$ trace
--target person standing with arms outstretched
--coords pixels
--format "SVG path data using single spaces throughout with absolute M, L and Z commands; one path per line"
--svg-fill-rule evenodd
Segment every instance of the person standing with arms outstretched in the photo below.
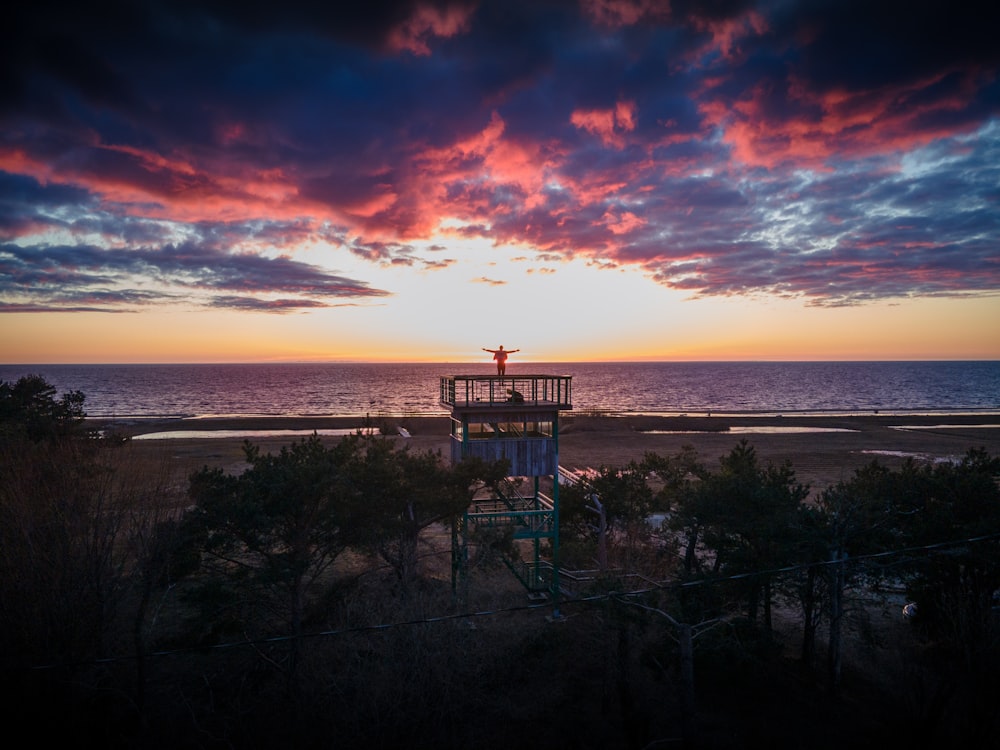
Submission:
M 503 345 L 500 345 L 499 349 L 495 350 L 483 348 L 484 351 L 494 354 L 493 358 L 496 362 L 498 375 L 503 376 L 505 372 L 506 361 L 509 354 L 520 351 L 519 349 L 509 350 L 504 350 Z

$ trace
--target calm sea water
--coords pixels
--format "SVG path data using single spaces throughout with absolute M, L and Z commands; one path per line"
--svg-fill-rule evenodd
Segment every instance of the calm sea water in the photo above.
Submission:
M 1000 411 L 1000 361 L 962 362 L 865 362 L 597 363 L 509 364 L 507 375 L 548 374 L 572 376 L 572 402 L 575 411 L 678 414 L 859 413 L 987 413 Z M 494 374 L 494 365 L 485 362 L 468 364 L 362 364 L 352 363 L 129 365 L 0 365 L 0 380 L 11 382 L 26 374 L 40 374 L 60 391 L 79 390 L 86 394 L 85 411 L 92 417 L 190 417 L 226 415 L 357 416 L 367 414 L 446 414 L 438 400 L 439 376 Z

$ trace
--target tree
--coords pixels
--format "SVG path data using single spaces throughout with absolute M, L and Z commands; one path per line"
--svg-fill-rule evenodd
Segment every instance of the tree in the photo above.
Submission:
M 69 391 L 60 398 L 56 398 L 56 388 L 39 375 L 25 375 L 12 384 L 5 381 L 0 381 L 0 439 L 9 440 L 25 437 L 31 441 L 54 440 L 79 434 L 86 416 L 83 407 L 86 398 L 81 391 Z
M 843 616 L 845 612 L 844 591 L 857 573 L 848 565 L 851 558 L 885 549 L 893 542 L 900 519 L 898 502 L 900 497 L 898 476 L 876 461 L 855 471 L 852 478 L 825 489 L 811 506 L 800 507 L 799 520 L 802 531 L 801 558 L 809 563 L 798 591 L 803 613 L 804 631 L 802 657 L 804 663 L 811 664 L 815 651 L 815 635 L 824 603 L 829 620 L 829 641 L 827 653 L 827 672 L 833 691 L 839 690 L 841 674 Z
M 113 457 L 104 441 L 80 440 L 84 395 L 74 391 L 57 400 L 54 388 L 38 375 L 28 375 L 11 384 L 0 382 L 0 602 L 0 626 L 7 654 L 17 660 L 72 661 L 102 653 L 121 586 L 120 572 L 124 569 L 120 533 L 125 522 L 124 498 L 115 484 Z
M 917 604 L 916 626 L 925 639 L 921 652 L 913 659 L 921 681 L 927 683 L 934 698 L 926 704 L 923 728 L 928 735 L 936 729 L 953 733 L 944 738 L 955 745 L 978 746 L 989 744 L 999 729 L 994 708 L 997 700 L 996 673 L 1000 665 L 1000 630 L 996 610 L 1000 579 L 1000 459 L 981 449 L 969 450 L 960 461 L 918 465 L 909 461 L 901 471 L 900 483 L 909 490 L 901 527 L 906 542 L 914 552 L 909 569 L 908 594 Z
M 74 731 L 74 721 L 102 724 L 110 714 L 142 716 L 145 695 L 148 625 L 155 621 L 149 610 L 153 595 L 169 571 L 177 574 L 179 511 L 167 502 L 169 479 L 166 467 L 136 461 L 129 442 L 95 437 L 82 428 L 84 395 L 75 391 L 58 400 L 53 387 L 35 375 L 11 384 L 0 384 L 0 608 L 0 638 L 5 645 L 0 659 L 9 693 L 23 702 L 11 710 L 35 725 L 58 713 Z M 136 691 L 105 689 L 111 679 L 134 666 Z M 133 644 L 135 660 L 95 665 L 94 660 L 125 652 Z M 42 665 L 49 669 L 24 669 Z
M 379 555 L 392 569 L 404 593 L 417 576 L 419 542 L 422 531 L 437 523 L 451 523 L 467 509 L 478 486 L 495 484 L 508 474 L 508 460 L 489 462 L 468 458 L 453 467 L 443 462 L 438 452 L 413 453 L 406 447 L 398 449 L 395 441 L 375 435 L 358 434 L 344 439 L 354 446 L 350 472 L 354 496 L 353 521 L 359 545 Z
M 135 706 L 141 713 L 145 708 L 147 690 L 149 642 L 157 608 L 153 599 L 160 593 L 163 602 L 182 579 L 197 572 L 200 567 L 202 550 L 204 545 L 204 529 L 192 514 L 176 512 L 165 505 L 162 498 L 166 493 L 162 486 L 148 486 L 136 495 L 142 504 L 133 507 L 128 524 L 129 553 L 132 563 L 131 582 L 135 592 L 132 637 L 135 654 L 136 683 Z
M 767 570 L 786 565 L 794 559 L 798 509 L 808 495 L 808 487 L 796 482 L 794 471 L 789 463 L 778 466 L 760 464 L 755 450 L 745 439 L 720 459 L 720 471 L 705 474 L 696 490 L 684 499 L 684 506 L 675 523 L 689 530 L 688 555 L 694 558 L 693 549 L 699 535 L 706 548 L 714 553 L 713 574 L 755 574 L 743 579 L 743 594 L 746 598 L 748 619 L 755 623 L 762 605 L 765 631 L 770 635 L 773 575 Z
M 278 455 L 262 454 L 258 447 L 246 442 L 244 449 L 249 468 L 239 476 L 226 475 L 222 470 L 205 468 L 191 476 L 190 492 L 207 535 L 206 552 L 230 574 L 262 594 L 273 594 L 293 636 L 288 672 L 291 679 L 295 674 L 308 592 L 347 545 L 346 526 L 353 497 L 353 479 L 348 469 L 359 443 L 348 439 L 327 448 L 316 434 L 282 448 Z
M 906 516 L 906 539 L 910 545 L 937 545 L 943 542 L 952 543 L 945 552 L 923 555 L 913 564 L 909 590 L 918 605 L 919 619 L 938 636 L 945 637 L 958 646 L 964 662 L 970 665 L 975 663 L 979 652 L 988 641 L 994 592 L 1000 589 L 1000 541 L 996 537 L 1000 524 L 1000 457 L 992 457 L 982 449 L 968 451 L 960 462 L 904 467 L 903 481 L 917 483 L 916 504 Z
M 580 537 L 589 538 L 596 546 L 600 567 L 607 568 L 609 557 L 615 558 L 616 566 L 626 569 L 632 569 L 635 555 L 648 539 L 650 529 L 648 520 L 653 508 L 654 494 L 646 480 L 647 472 L 639 463 L 632 461 L 624 468 L 602 467 L 595 476 L 567 489 L 562 495 L 560 513 L 562 526 Z
M 694 452 L 687 448 L 674 456 L 662 456 L 648 452 L 641 461 L 631 461 L 623 468 L 603 467 L 593 476 L 561 490 L 560 522 L 563 536 L 585 540 L 595 548 L 599 567 L 606 569 L 611 555 L 617 566 L 629 569 L 638 561 L 636 555 L 648 547 L 653 528 L 650 520 L 653 513 L 668 513 L 676 499 L 685 492 L 694 472 L 699 472 Z

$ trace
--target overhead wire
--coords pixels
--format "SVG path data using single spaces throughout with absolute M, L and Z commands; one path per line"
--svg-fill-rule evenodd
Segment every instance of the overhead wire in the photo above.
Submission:
M 803 571 L 810 568 L 861 563 L 901 555 L 911 555 L 919 553 L 944 554 L 954 547 L 976 543 L 1000 540 L 1000 532 L 967 538 L 907 547 L 830 560 L 826 560 L 683 581 L 674 580 L 657 582 L 643 588 L 624 591 L 611 590 L 580 597 L 559 597 L 558 603 L 560 607 L 642 596 L 659 591 L 717 585 L 751 578 Z M 491 617 L 513 613 L 553 608 L 553 600 L 470 612 L 465 612 L 331 629 L 301 634 L 283 635 L 153 651 L 142 654 L 143 658 L 162 657 L 191 653 L 217 651 L 310 639 L 335 637 L 358 633 L 385 631 L 398 628 Z M 137 660 L 138 655 L 120 655 L 72 662 L 73 666 L 105 664 Z M 33 665 L 34 671 L 69 666 L 64 662 Z

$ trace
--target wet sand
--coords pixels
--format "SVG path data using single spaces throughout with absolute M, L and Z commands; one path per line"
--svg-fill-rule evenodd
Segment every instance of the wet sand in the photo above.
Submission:
M 761 416 L 596 416 L 569 412 L 561 414 L 559 440 L 560 464 L 569 469 L 620 467 L 651 452 L 669 456 L 690 445 L 710 468 L 718 466 L 718 459 L 744 439 L 752 445 L 763 462 L 790 462 L 799 480 L 816 491 L 851 476 L 855 470 L 875 459 L 887 466 L 898 467 L 908 456 L 924 462 L 960 458 L 969 448 L 983 448 L 995 456 L 1000 450 L 1000 414 L 973 415 Z M 243 468 L 243 445 L 245 438 L 271 453 L 315 430 L 354 430 L 364 425 L 363 417 L 261 417 L 149 420 L 111 426 L 119 433 L 133 437 L 131 447 L 138 457 L 158 457 L 183 474 L 206 465 L 236 472 Z M 449 417 L 381 417 L 376 424 L 415 451 L 438 451 L 446 456 L 450 453 Z M 217 434 L 221 431 L 244 431 L 250 436 L 194 437 L 196 433 Z M 182 431 L 188 436 L 150 439 L 141 436 Z M 298 434 L 264 435 L 262 431 L 302 431 Z M 411 437 L 398 436 L 397 428 L 403 427 Z M 335 434 L 322 439 L 339 440 Z

